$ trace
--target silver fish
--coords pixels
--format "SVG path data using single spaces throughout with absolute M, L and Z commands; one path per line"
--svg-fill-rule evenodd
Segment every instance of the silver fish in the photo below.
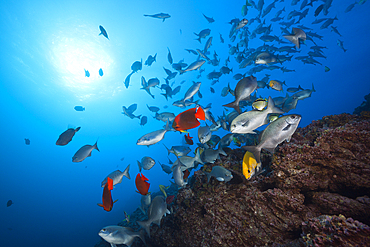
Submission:
M 152 201 L 151 196 L 151 192 L 150 192 L 146 195 L 142 195 L 141 198 L 141 204 L 140 208 L 145 216 L 146 214 L 147 216 L 147 211 Z
M 202 126 L 198 128 L 198 137 L 199 141 L 203 144 L 209 141 L 212 135 L 212 133 L 208 125 L 204 126 Z
M 146 17 L 150 17 L 155 18 L 162 19 L 164 23 L 165 19 L 172 17 L 168 14 L 166 13 L 157 13 L 159 14 L 147 15 L 143 15 Z
M 185 182 L 183 178 L 184 174 L 182 170 L 183 163 L 182 165 L 180 161 L 178 161 L 178 164 L 174 167 L 173 172 L 173 177 L 175 182 L 180 188 L 184 187 L 187 183 L 188 182 Z
M 291 42 L 298 48 L 300 48 L 300 40 L 306 40 L 306 33 L 301 29 L 297 28 L 293 28 L 293 34 L 289 35 L 284 35 L 283 37 L 287 39 Z
M 177 156 L 186 156 L 190 151 L 191 153 L 191 149 L 187 146 L 172 146 L 171 149 L 169 149 L 163 144 L 167 150 L 168 152 L 168 156 L 171 153 L 175 154 Z
M 170 212 L 167 208 L 167 205 L 164 197 L 162 196 L 156 196 L 153 200 L 148 210 L 148 220 L 144 221 L 137 221 L 137 222 L 147 233 L 150 239 L 150 227 L 151 223 L 154 223 L 160 226 L 161 218 L 167 214 L 165 213 L 170 214 Z
M 102 181 L 101 186 L 102 187 L 104 187 L 107 182 L 107 179 L 108 177 L 112 179 L 113 181 L 113 186 L 117 184 L 122 182 L 122 180 L 123 176 L 127 177 L 129 180 L 130 178 L 129 170 L 130 166 L 129 164 L 124 171 L 124 172 L 119 171 L 121 170 L 117 170 L 111 173 Z
M 171 167 L 164 164 L 161 164 L 158 160 L 158 162 L 161 166 L 163 171 L 168 174 L 172 173 L 172 171 Z
M 209 182 L 211 177 L 213 177 L 217 179 L 218 181 L 223 182 L 221 181 L 226 182 L 230 181 L 233 177 L 233 176 L 231 172 L 225 168 L 221 166 L 215 166 L 211 169 L 213 170 L 209 173 L 206 173 L 207 177 L 207 181 Z
M 284 112 L 275 106 L 274 102 L 270 96 L 268 100 L 268 104 L 266 109 L 261 111 L 255 110 L 250 111 L 242 113 L 233 120 L 230 127 L 230 131 L 233 133 L 245 134 L 246 133 L 251 133 L 255 134 L 254 130 L 265 124 L 267 124 L 267 118 L 268 114 L 274 113 L 278 113 L 283 114 Z
M 206 163 L 213 163 L 218 159 L 220 159 L 220 157 L 219 155 L 221 154 L 225 156 L 227 156 L 227 155 L 224 150 L 223 150 L 221 145 L 219 145 L 218 149 L 214 150 L 215 149 L 206 149 L 202 152 L 201 157 L 203 162 Z
M 78 150 L 74 155 L 72 158 L 72 162 L 81 162 L 86 158 L 91 156 L 91 153 L 93 149 L 95 149 L 100 152 L 100 151 L 97 146 L 97 142 L 93 145 L 85 145 Z
M 300 115 L 293 114 L 289 115 L 283 116 L 274 121 L 267 126 L 265 130 L 261 133 L 259 145 L 255 146 L 242 146 L 243 149 L 251 152 L 255 156 L 257 163 L 261 163 L 260 156 L 261 149 L 265 149 L 271 153 L 274 153 L 276 147 L 285 140 L 290 141 L 291 137 L 294 133 L 297 128 L 299 123 L 301 119 Z
M 239 102 L 245 100 L 249 99 L 250 95 L 257 87 L 257 82 L 256 77 L 252 76 L 248 76 L 240 80 L 237 84 L 234 91 L 235 93 L 235 101 L 232 102 L 222 106 L 233 108 L 240 114 L 241 112 L 239 105 Z
M 155 164 L 156 163 L 154 159 L 150 157 L 146 156 L 144 156 L 141 160 L 141 162 L 137 161 L 138 167 L 139 167 L 139 171 L 140 173 L 142 169 L 146 170 L 150 170 Z
M 163 140 L 165 133 L 170 130 L 168 123 L 168 121 L 165 129 L 163 129 L 157 130 L 149 133 L 139 138 L 136 144 L 139 145 L 144 145 L 149 146 L 155 144 L 160 141 Z
M 182 100 L 184 103 L 187 100 L 191 99 L 199 90 L 201 85 L 201 82 L 193 82 L 193 85 L 189 88 L 185 94 L 183 99 Z
M 200 70 L 201 66 L 205 63 L 205 60 L 201 60 L 203 59 L 199 60 L 198 60 L 192 63 L 184 70 L 180 70 L 180 74 L 184 74 L 183 73 L 195 70 Z
M 112 226 L 106 226 L 97 234 L 101 237 L 106 241 L 111 244 L 111 247 L 116 247 L 117 244 L 123 244 L 129 246 L 131 246 L 134 241 L 135 237 L 139 237 L 146 245 L 144 233 L 143 231 L 138 232 L 134 232 L 132 228 L 119 226 L 118 225 L 114 225 Z

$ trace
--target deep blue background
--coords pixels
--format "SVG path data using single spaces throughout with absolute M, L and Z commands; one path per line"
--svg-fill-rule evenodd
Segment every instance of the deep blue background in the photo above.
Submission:
M 220 69 L 228 55 L 229 33 L 230 25 L 226 23 L 236 17 L 241 19 L 241 8 L 245 1 L 156 1 L 64 1 L 60 3 L 41 1 L 1 1 L 0 6 L 1 30 L 0 43 L 1 54 L 0 79 L 1 119 L 0 158 L 1 166 L 0 189 L 0 223 L 1 246 L 92 246 L 99 241 L 98 231 L 104 226 L 115 224 L 124 219 L 123 210 L 132 213 L 140 203 L 140 196 L 135 190 L 134 180 L 138 171 L 136 161 L 147 155 L 162 163 L 167 163 L 167 153 L 162 143 L 168 146 L 181 144 L 184 138 L 178 133 L 168 132 L 163 141 L 149 148 L 136 145 L 136 140 L 144 134 L 162 128 L 163 122 L 155 121 L 145 104 L 156 105 L 163 111 L 170 111 L 178 114 L 183 110 L 172 105 L 173 101 L 181 99 L 193 80 L 202 82 L 201 90 L 203 97 L 200 102 L 204 106 L 211 102 L 214 116 L 222 115 L 223 105 L 233 100 L 231 94 L 224 98 L 219 95 L 229 81 L 233 89 L 237 82 L 231 75 L 245 72 L 252 66 L 239 70 L 234 58 L 230 57 L 233 74 L 222 76 L 214 87 L 217 94 L 210 94 L 210 83 L 205 74 Z M 370 12 L 369 3 L 358 5 L 348 13 L 344 13 L 345 8 L 354 1 L 334 0 L 327 17 L 339 17 L 333 24 L 341 32 L 342 38 L 328 29 L 320 29 L 321 24 L 312 25 L 314 11 L 322 2 L 315 2 L 308 15 L 301 23 L 324 37 L 322 41 L 315 39 L 318 45 L 328 47 L 324 51 L 327 59 L 316 59 L 324 65 L 306 65 L 294 59 L 283 64 L 297 72 L 264 71 L 255 75 L 259 80 L 267 73 L 274 79 L 285 81 L 289 87 L 300 86 L 310 89 L 313 82 L 317 91 L 309 98 L 298 102 L 297 108 L 289 113 L 302 114 L 301 127 L 322 116 L 347 112 L 351 113 L 363 100 L 363 96 L 370 92 L 369 69 L 369 43 Z M 198 72 L 190 72 L 175 78 L 175 86 L 186 79 L 179 94 L 167 102 L 157 88 L 151 90 L 155 99 L 139 88 L 141 75 L 148 79 L 158 77 L 164 84 L 165 73 L 162 66 L 172 69 L 167 60 L 167 46 L 171 51 L 175 63 L 184 58 L 189 65 L 197 58 L 183 49 L 203 49 L 205 40 L 200 45 L 193 32 L 197 33 L 206 28 L 210 28 L 213 41 L 210 51 L 216 50 L 221 61 L 217 68 L 207 63 L 202 67 L 206 70 L 200 80 L 196 79 Z M 102 189 L 99 185 L 106 175 L 117 169 L 123 170 L 130 163 L 131 181 L 125 178 L 112 192 L 113 200 L 119 199 L 110 213 L 95 205 L 101 202 Z M 151 170 L 143 172 L 151 184 L 150 191 L 157 191 L 159 184 L 169 185 L 171 176 L 164 173 L 158 163 Z M 123 84 L 132 63 L 158 53 L 156 62 L 131 76 L 131 85 L 127 90 Z M 93 151 L 91 156 L 81 163 L 72 163 L 72 156 L 81 146 L 94 143 L 99 137 L 98 146 L 101 152 Z M 139 104 L 136 113 L 148 116 L 148 124 L 142 127 L 137 119 L 132 120 L 121 114 L 123 105 L 127 107 L 133 103 Z M 69 127 L 82 127 L 71 143 L 63 147 L 54 145 L 58 136 Z M 277 3 L 275 9 L 265 17 L 267 26 L 276 12 L 285 6 L 284 16 L 294 9 L 299 10 L 300 2 L 294 7 L 287 1 Z M 260 89 L 257 94 L 266 97 L 284 96 L 285 92 L 278 92 L 271 89 Z M 168 13 L 172 16 L 164 22 L 142 15 L 160 13 Z M 312 43 L 308 41 L 294 56 L 306 55 Z M 110 41 L 99 35 L 99 25 L 104 26 L 108 33 Z M 256 48 L 264 44 L 258 38 L 249 43 L 249 48 Z M 279 23 L 273 23 L 273 34 L 281 36 Z M 343 52 L 337 45 L 337 38 L 343 40 L 347 52 Z M 258 10 L 250 9 L 246 18 L 250 19 L 256 16 Z M 86 111 L 78 112 L 73 109 L 76 104 L 86 107 Z M 214 23 L 208 24 L 202 13 L 215 19 Z M 84 77 L 84 68 L 89 70 L 92 75 L 88 78 Z M 226 43 L 220 44 L 219 33 L 223 35 Z M 6 203 L 10 198 L 15 204 L 7 208 Z M 25 145 L 24 138 L 31 139 L 31 145 Z M 103 69 L 104 77 L 98 75 L 99 67 Z M 324 73 L 324 66 L 328 66 L 332 70 Z M 195 129 L 189 132 L 197 140 Z M 228 132 L 220 130 L 217 134 L 222 136 Z M 249 31 L 256 27 L 254 22 Z M 272 1 L 265 1 L 265 7 Z

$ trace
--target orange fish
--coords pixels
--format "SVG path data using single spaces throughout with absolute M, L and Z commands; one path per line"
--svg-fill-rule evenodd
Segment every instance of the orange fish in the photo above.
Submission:
M 185 133 L 185 140 L 187 144 L 191 145 L 195 144 L 194 143 L 192 139 L 194 137 L 190 137 L 189 133 L 186 135 Z
M 149 181 L 142 173 L 138 173 L 140 174 L 137 174 L 135 181 L 136 186 L 138 191 L 135 191 L 143 195 L 147 195 L 150 185 L 147 181 Z
M 104 210 L 108 211 L 108 212 L 112 210 L 113 204 L 118 201 L 118 199 L 113 202 L 111 194 L 111 190 L 113 189 L 113 181 L 112 179 L 108 177 L 107 182 L 104 187 L 103 192 L 102 200 L 103 204 L 98 204 L 98 206 L 100 206 L 104 208 Z
M 185 111 L 177 115 L 174 120 L 173 123 L 172 127 L 176 130 L 178 131 L 182 131 L 194 128 L 200 125 L 200 123 L 197 119 L 204 120 L 205 120 L 205 114 L 203 109 L 199 106 L 195 107 L 197 108 L 192 108 Z

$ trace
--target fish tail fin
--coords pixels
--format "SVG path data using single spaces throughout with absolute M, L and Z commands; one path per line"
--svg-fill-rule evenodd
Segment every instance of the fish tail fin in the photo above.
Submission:
M 170 149 L 167 148 L 165 144 L 163 144 L 167 150 L 168 151 L 168 155 L 170 155 L 171 151 L 170 153 Z M 168 122 L 167 123 L 168 125 Z
M 139 169 L 140 174 L 142 169 L 141 167 L 141 164 L 137 159 L 137 162 Z
M 113 190 L 113 180 L 109 177 L 108 176 L 107 181 L 108 189 L 111 190 Z
M 298 89 L 301 90 L 303 90 L 303 88 L 299 85 Z
M 316 90 L 314 88 L 314 84 L 312 82 L 312 92 L 316 92 Z
M 272 98 L 271 97 L 270 95 L 268 99 L 267 111 L 273 113 L 280 114 L 284 114 L 285 112 L 280 109 L 281 108 L 276 107 L 274 102 Z
M 235 101 L 232 102 L 228 104 L 222 106 L 232 108 L 234 108 L 240 115 L 241 111 L 239 106 L 239 102 Z
M 97 145 L 98 139 L 94 145 L 94 147 L 97 151 L 101 152 L 100 151 Z
M 128 177 L 126 178 L 130 179 L 129 168 L 130 170 L 130 163 L 126 168 L 123 173 L 123 176 Z
M 297 47 L 299 48 L 299 41 L 295 35 L 284 35 L 283 37 L 290 41 L 291 42 Z
M 154 57 L 154 61 L 156 61 L 157 52 Z
M 195 155 L 194 160 L 196 162 L 201 163 L 199 164 L 204 164 L 204 163 L 201 158 L 199 149 L 198 149 Z
M 227 156 L 227 154 L 223 149 L 221 145 L 219 145 L 218 152 L 219 150 L 219 154 L 221 154 L 225 156 Z
M 261 149 L 258 145 L 256 146 L 242 146 L 243 149 L 252 153 L 254 156 L 257 162 L 257 163 L 261 163 L 260 156 Z
M 210 173 L 206 172 L 203 172 L 206 174 L 207 178 L 207 183 L 209 183 L 211 177 Z
M 149 237 L 150 239 L 150 226 L 151 222 L 149 221 L 137 221 L 137 224 L 145 230 Z

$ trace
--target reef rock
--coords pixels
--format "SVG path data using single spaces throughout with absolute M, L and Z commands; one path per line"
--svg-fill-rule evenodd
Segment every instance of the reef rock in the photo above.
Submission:
M 262 165 L 265 172 L 247 181 L 242 174 L 241 165 L 244 153 L 241 149 L 232 150 L 225 147 L 228 156 L 223 156 L 213 164 L 206 164 L 190 178 L 187 187 L 178 190 L 175 200 L 168 206 L 172 213 L 163 218 L 160 227 L 154 224 L 151 227 L 151 238 L 147 239 L 147 246 L 299 246 L 365 246 L 370 240 L 370 163 L 370 114 L 364 113 L 360 115 L 343 114 L 328 116 L 296 131 L 289 143 L 285 142 L 278 146 L 273 155 L 263 151 L 261 155 Z M 216 165 L 224 167 L 232 172 L 234 178 L 227 183 L 220 182 L 213 178 L 207 184 L 207 178 L 204 172 L 208 172 Z M 136 241 L 133 246 L 144 246 L 142 242 Z M 130 224 L 137 224 L 132 220 Z

